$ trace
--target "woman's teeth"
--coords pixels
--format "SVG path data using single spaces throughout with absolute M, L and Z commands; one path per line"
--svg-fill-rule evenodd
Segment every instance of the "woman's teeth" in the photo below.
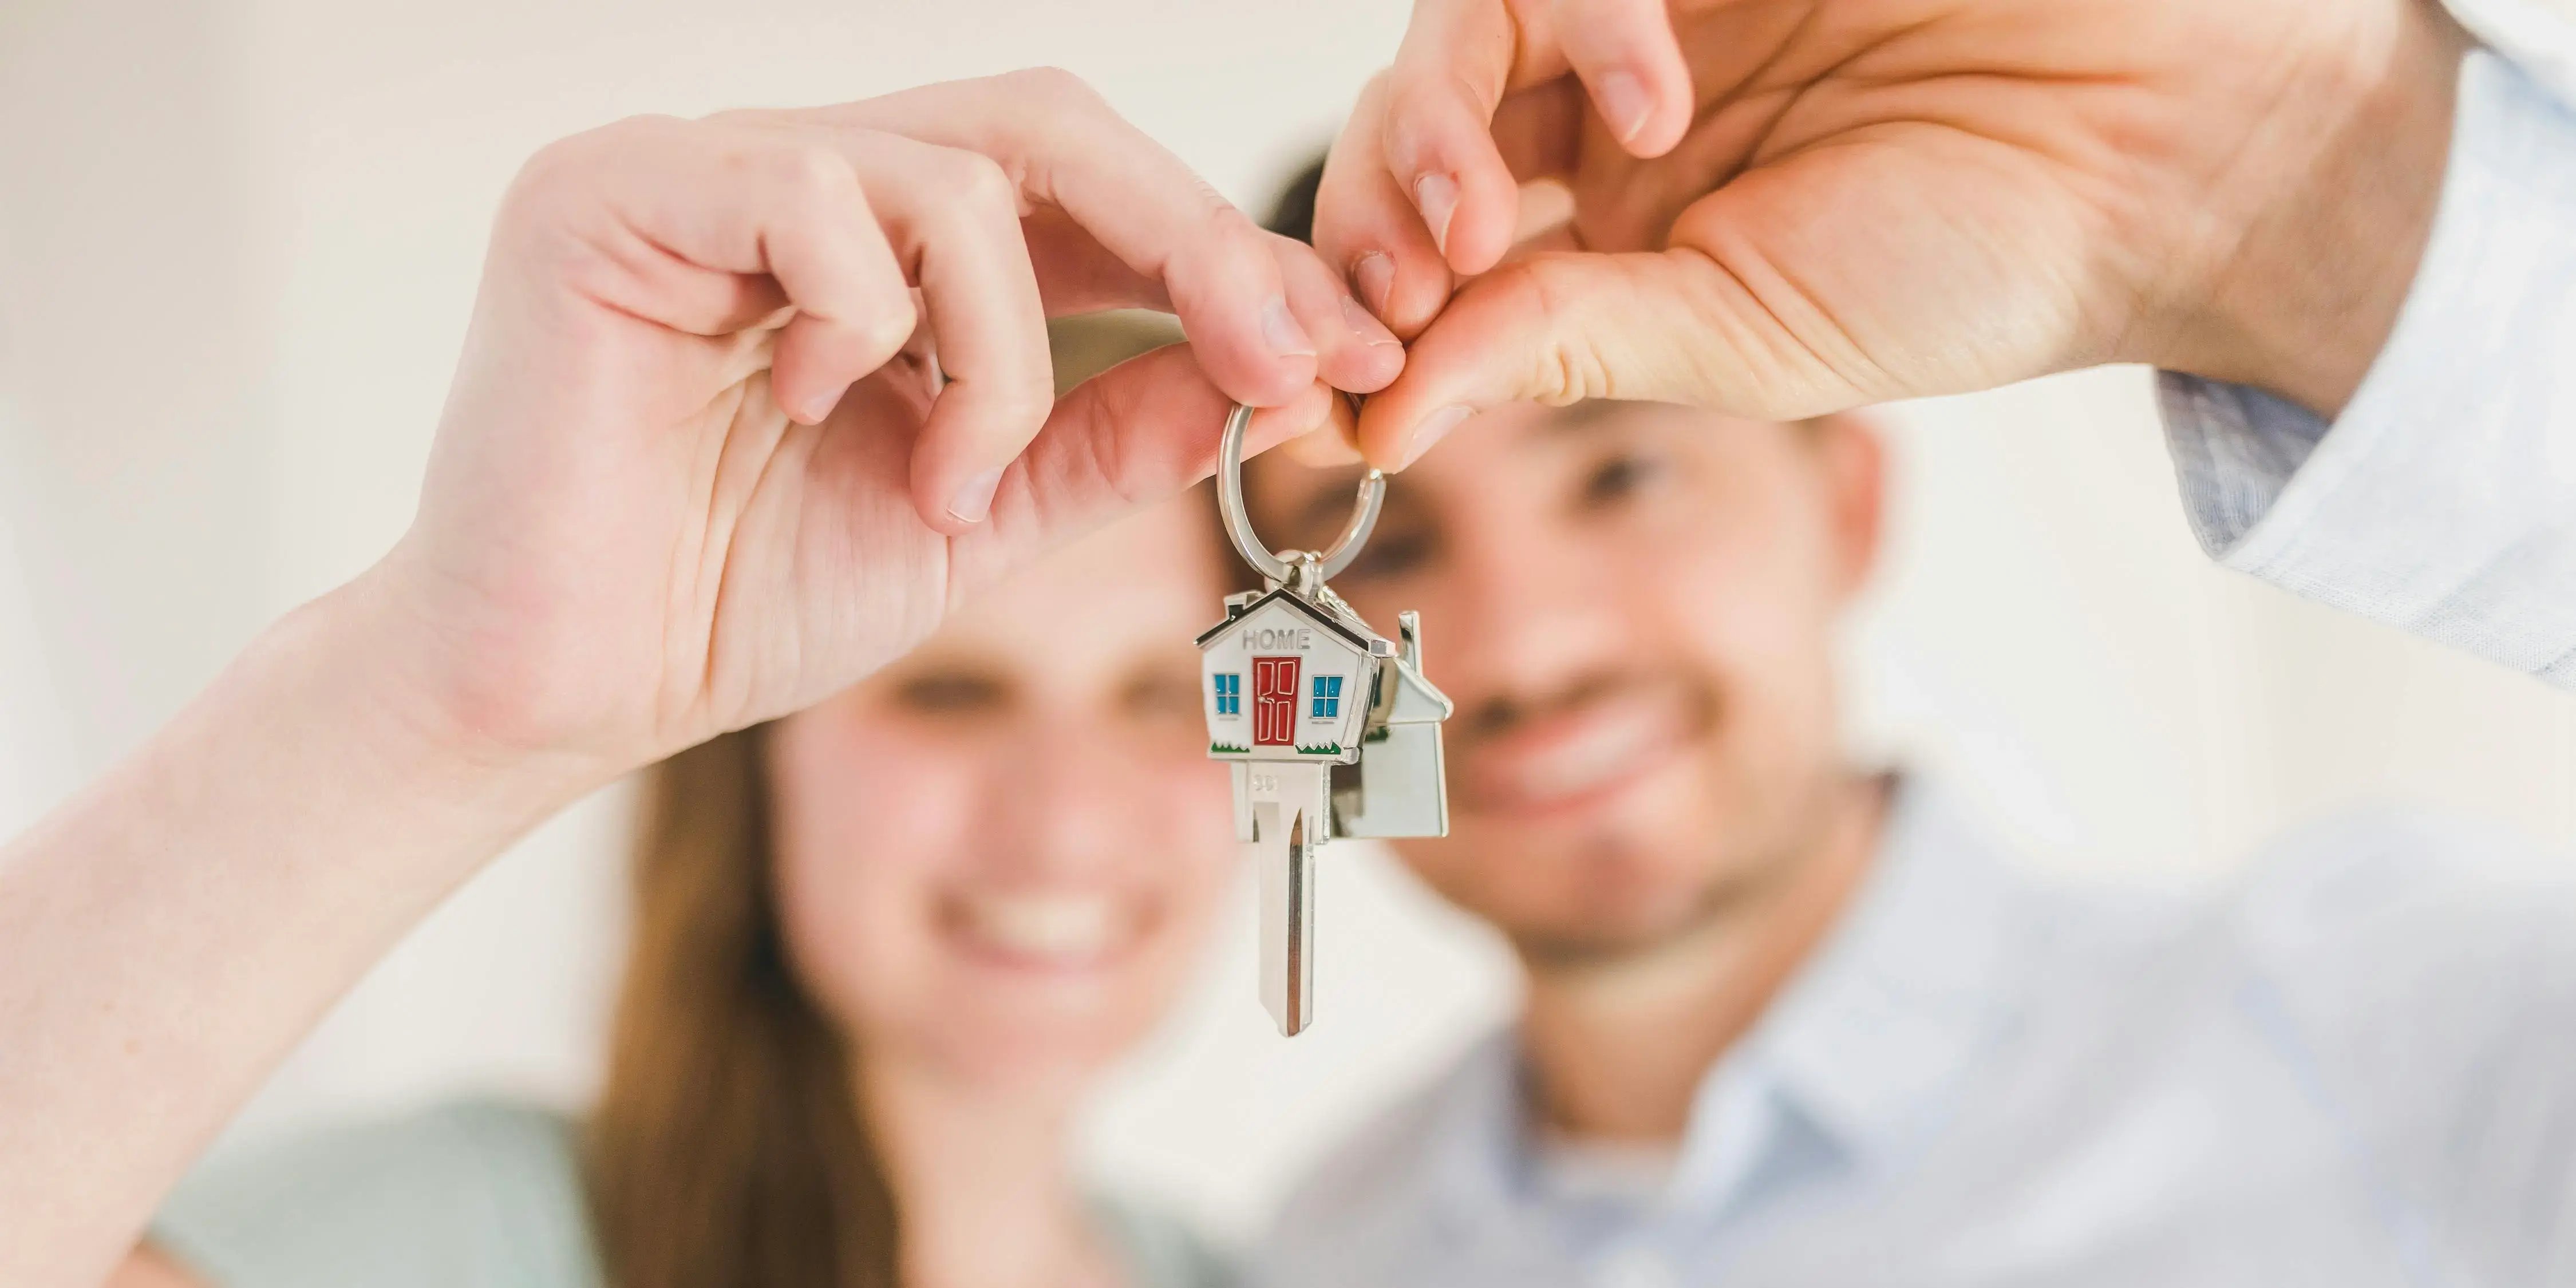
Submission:
M 1126 921 L 1114 900 L 1098 895 L 979 895 L 962 899 L 965 925 L 974 936 L 1009 954 L 1067 961 L 1096 958 L 1109 953 L 1125 937 Z

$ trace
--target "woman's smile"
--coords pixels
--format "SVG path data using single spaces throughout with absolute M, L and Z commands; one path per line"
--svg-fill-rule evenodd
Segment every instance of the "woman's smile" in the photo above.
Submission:
M 1040 970 L 1057 974 L 1099 972 L 1122 964 L 1149 935 L 1157 919 L 1139 900 L 1101 891 L 962 891 L 940 898 L 938 922 L 950 942 L 975 959 L 1019 970 Z

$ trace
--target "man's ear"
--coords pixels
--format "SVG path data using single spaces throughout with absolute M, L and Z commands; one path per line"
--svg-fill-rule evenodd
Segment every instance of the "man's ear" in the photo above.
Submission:
M 1886 501 L 1886 453 L 1879 420 L 1869 413 L 1854 411 L 1825 416 L 1811 423 L 1812 445 L 1825 472 L 1840 578 L 1839 595 L 1846 600 L 1857 594 L 1874 572 L 1882 546 Z

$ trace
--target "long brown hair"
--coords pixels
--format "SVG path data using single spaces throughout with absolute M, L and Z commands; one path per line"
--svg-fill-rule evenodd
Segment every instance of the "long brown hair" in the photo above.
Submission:
M 841 1036 L 806 993 L 790 967 L 773 893 L 771 808 L 759 729 L 722 737 L 668 760 L 651 773 L 636 855 L 634 941 L 619 1000 L 605 1086 L 590 1126 L 585 1162 L 600 1255 L 615 1288 L 894 1288 L 899 1232 L 891 1190 L 855 1107 Z
M 756 729 L 719 738 L 667 760 L 650 774 L 635 857 L 635 928 L 616 1013 L 607 1077 L 589 1128 L 584 1161 L 599 1254 L 614 1288 L 896 1288 L 900 1249 L 895 1198 L 856 1108 L 843 1038 L 803 989 L 792 971 L 777 912 L 771 810 L 764 733 Z M 1175 320 L 1159 314 L 1122 311 L 1052 320 L 1049 333 L 1059 393 L 1117 363 L 1183 338 Z

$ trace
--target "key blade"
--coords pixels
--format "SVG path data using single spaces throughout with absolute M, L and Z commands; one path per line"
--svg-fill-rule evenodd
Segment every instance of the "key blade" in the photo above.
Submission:
M 1279 799 L 1255 804 L 1255 848 L 1261 888 L 1261 986 L 1263 1002 L 1284 1036 L 1296 1036 L 1312 1025 L 1314 990 L 1314 910 L 1316 866 L 1326 834 L 1321 816 L 1324 775 L 1321 766 L 1294 766 L 1281 775 Z
M 1305 842 L 1305 820 L 1301 814 L 1288 827 L 1282 843 L 1266 854 L 1262 882 L 1262 1002 L 1284 1036 L 1296 1036 L 1309 1025 L 1311 1014 L 1311 910 L 1312 906 L 1311 853 Z

